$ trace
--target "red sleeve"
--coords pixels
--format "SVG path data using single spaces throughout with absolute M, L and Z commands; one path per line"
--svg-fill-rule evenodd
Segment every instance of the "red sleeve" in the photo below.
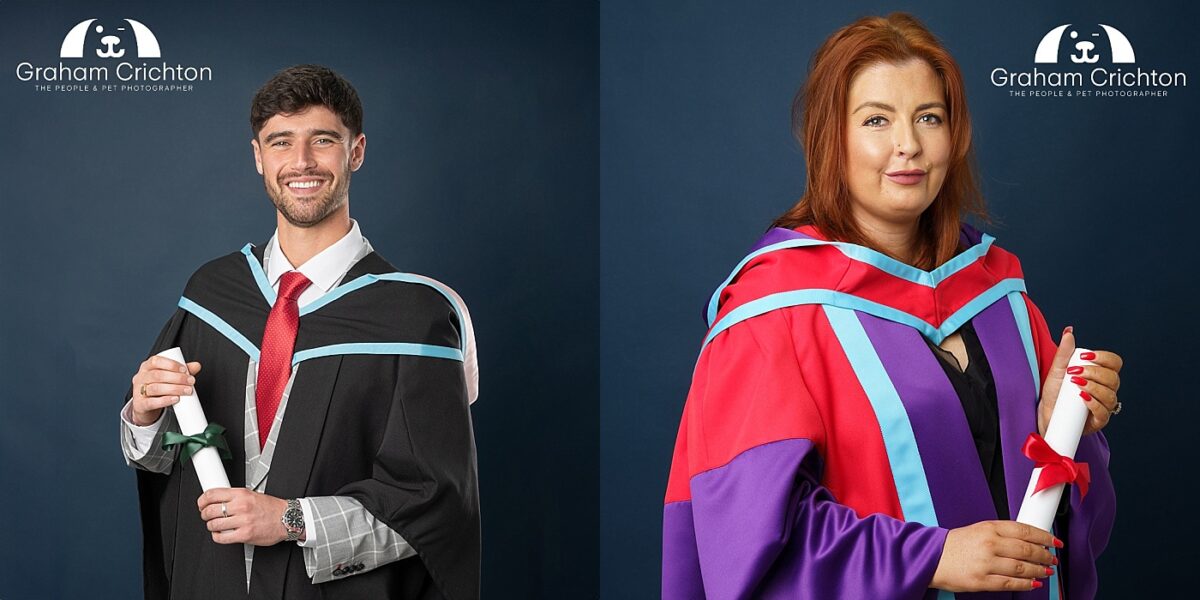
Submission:
M 1057 351 L 1058 345 L 1053 338 L 1043 315 L 1026 294 L 1024 298 L 1030 318 L 1030 322 L 1039 372 L 1039 384 L 1044 385 L 1050 367 Z

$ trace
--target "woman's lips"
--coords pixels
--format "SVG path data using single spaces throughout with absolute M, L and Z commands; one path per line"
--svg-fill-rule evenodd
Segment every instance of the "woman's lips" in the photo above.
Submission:
M 891 173 L 885 173 L 886 177 L 895 183 L 902 185 L 914 185 L 920 183 L 927 174 L 923 171 L 899 171 Z

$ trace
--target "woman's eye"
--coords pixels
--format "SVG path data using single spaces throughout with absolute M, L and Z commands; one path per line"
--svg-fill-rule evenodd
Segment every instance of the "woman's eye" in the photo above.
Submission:
M 935 114 L 926 114 L 919 117 L 919 122 L 930 124 L 942 124 L 943 121 L 941 117 Z
M 865 121 L 863 124 L 869 127 L 881 127 L 887 123 L 886 119 L 880 116 L 873 116 Z

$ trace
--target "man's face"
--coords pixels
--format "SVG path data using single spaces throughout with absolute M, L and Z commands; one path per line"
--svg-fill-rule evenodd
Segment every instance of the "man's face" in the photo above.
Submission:
M 330 215 L 346 207 L 351 173 L 361 166 L 365 153 L 365 135 L 361 133 L 353 137 L 337 115 L 325 106 L 311 106 L 297 113 L 273 115 L 252 142 L 257 170 L 264 178 L 266 191 L 279 212 L 293 226 L 305 228 L 319 224 Z

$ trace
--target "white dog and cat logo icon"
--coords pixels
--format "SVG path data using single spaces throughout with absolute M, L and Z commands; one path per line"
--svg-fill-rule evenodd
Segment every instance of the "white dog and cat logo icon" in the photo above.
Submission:
M 1111 62 L 1115 64 L 1131 64 L 1135 62 L 1134 50 L 1128 38 L 1119 30 L 1109 25 L 1099 24 L 1104 35 L 1099 31 L 1090 31 L 1084 39 L 1080 39 L 1080 28 L 1074 28 L 1069 23 L 1052 28 L 1041 40 L 1036 50 L 1034 62 L 1044 64 L 1055 64 L 1059 62 L 1059 54 L 1065 37 L 1075 41 L 1067 42 L 1071 50 L 1068 56 L 1073 64 L 1088 64 L 1097 63 L 1100 59 L 1100 50 L 1093 38 L 1099 41 L 1106 41 L 1110 52 Z
M 82 21 L 74 26 L 66 35 L 60 48 L 60 58 L 81 58 L 92 56 L 86 50 L 94 50 L 94 55 L 99 58 L 114 59 L 125 57 L 130 44 L 136 48 L 136 58 L 161 58 L 161 50 L 156 36 L 145 24 L 132 19 L 124 19 L 120 25 L 106 29 L 103 24 L 95 24 L 97 20 L 93 18 Z
M 66 93 L 119 92 L 184 93 L 194 91 L 196 83 L 213 81 L 213 70 L 211 66 L 164 61 L 158 36 L 142 21 L 131 18 L 110 18 L 103 15 L 99 18 L 88 18 L 77 22 L 73 19 L 60 24 L 68 32 L 60 39 L 62 28 L 46 36 L 47 53 L 58 50 L 56 64 L 26 59 L 16 64 L 15 73 L 18 81 L 31 83 L 36 92 Z

